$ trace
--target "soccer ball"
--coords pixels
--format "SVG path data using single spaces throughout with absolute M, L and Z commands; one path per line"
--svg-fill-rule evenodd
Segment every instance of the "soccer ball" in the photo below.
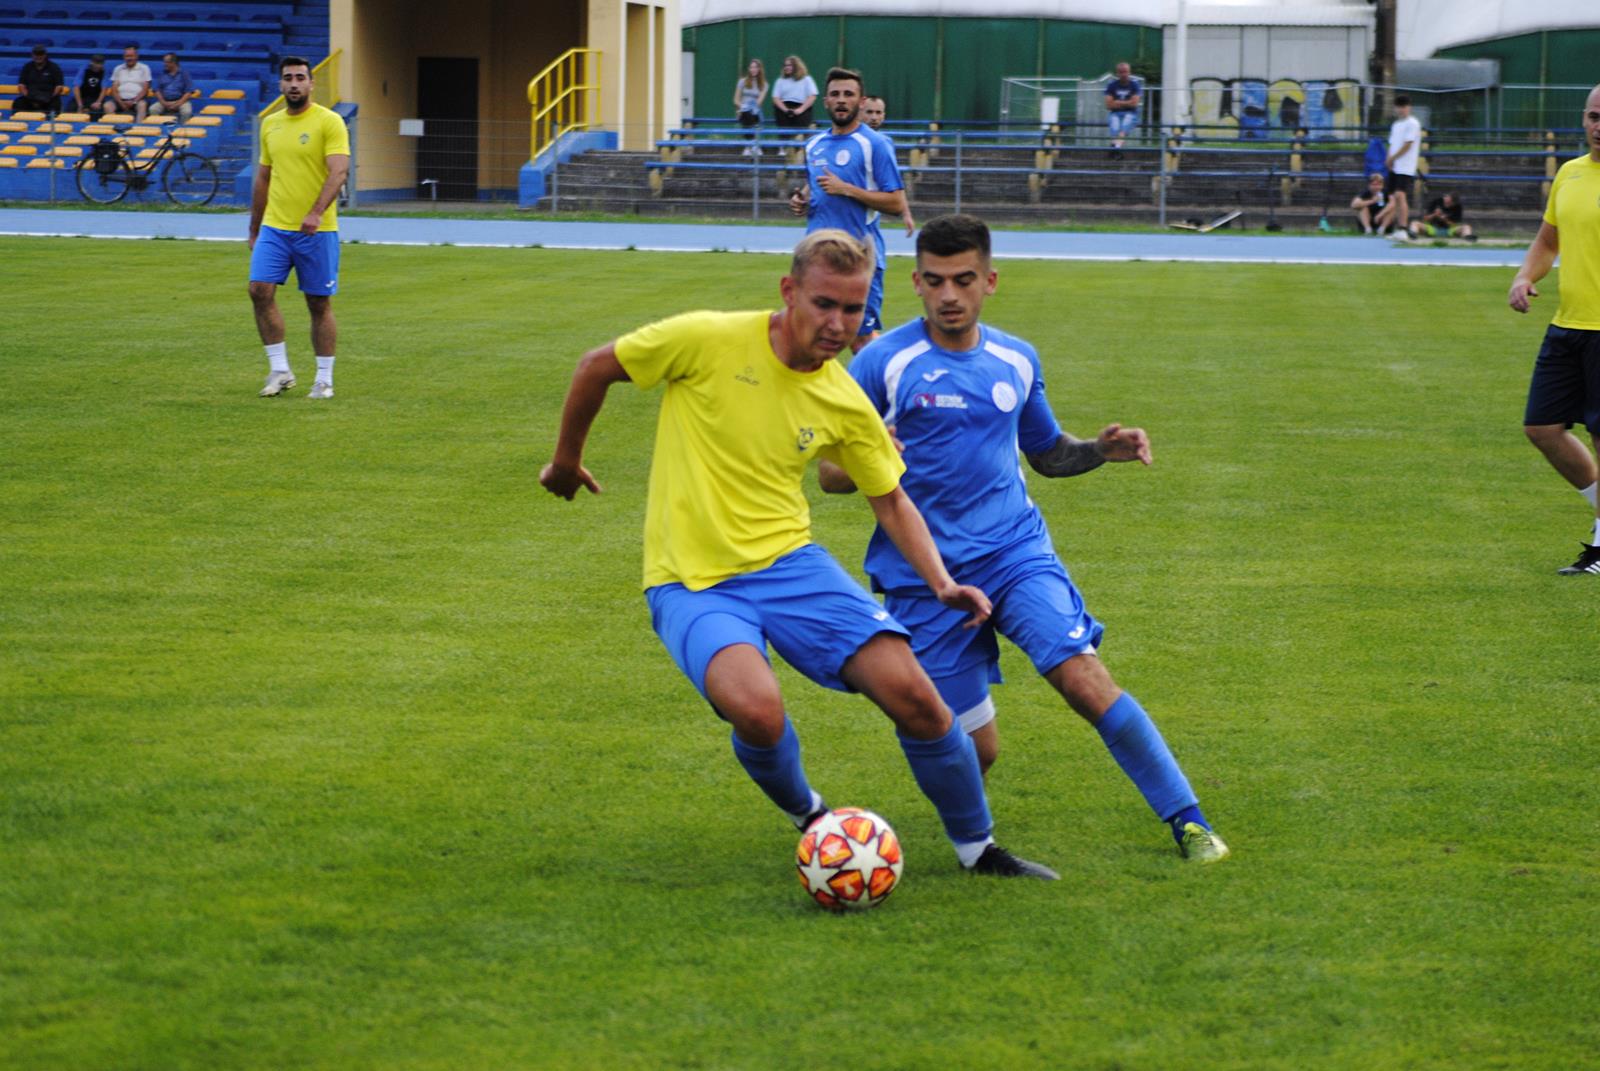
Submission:
M 903 869 L 903 855 L 897 835 L 885 820 L 873 812 L 857 808 L 839 808 L 826 813 L 806 830 L 795 852 L 799 883 L 817 904 L 834 911 L 866 909 L 877 905 L 887 898 L 897 885 Z

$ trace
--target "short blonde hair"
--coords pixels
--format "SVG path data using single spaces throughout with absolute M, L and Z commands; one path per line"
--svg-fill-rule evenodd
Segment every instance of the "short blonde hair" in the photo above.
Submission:
M 789 275 L 798 281 L 811 266 L 818 265 L 839 274 L 850 275 L 864 272 L 875 266 L 875 255 L 864 243 L 841 229 L 819 229 L 806 235 L 795 248 Z

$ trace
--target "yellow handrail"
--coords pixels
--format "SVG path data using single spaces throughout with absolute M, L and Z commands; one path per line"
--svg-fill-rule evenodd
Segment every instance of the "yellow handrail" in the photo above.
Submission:
M 342 54 L 342 48 L 330 54 L 326 59 L 312 68 L 312 76 L 314 84 L 312 99 L 316 103 L 331 107 L 340 102 L 339 89 L 340 61 Z M 258 113 L 258 120 L 286 107 L 285 98 L 280 95 Z
M 598 120 L 601 83 L 601 50 L 587 48 L 571 48 L 528 82 L 527 96 L 531 107 L 531 135 L 530 160 L 534 159 L 562 133 L 571 130 L 587 130 Z

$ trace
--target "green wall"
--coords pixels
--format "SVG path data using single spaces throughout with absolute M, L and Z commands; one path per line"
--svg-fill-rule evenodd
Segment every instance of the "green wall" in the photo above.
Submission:
M 998 120 L 1002 80 L 1007 77 L 1100 75 L 1124 59 L 1140 70 L 1160 70 L 1161 34 L 1157 29 L 1119 24 L 1073 22 L 1064 20 L 845 16 L 729 20 L 684 29 L 682 48 L 695 53 L 695 112 L 700 117 L 732 116 L 732 88 L 749 57 L 760 58 L 774 81 L 786 54 L 799 54 L 820 86 L 828 67 L 838 64 L 862 70 L 869 92 L 883 96 L 892 119 Z
M 1494 58 L 1500 60 L 1502 84 L 1574 84 L 1591 85 L 1600 80 L 1600 65 L 1595 58 L 1600 55 L 1600 29 L 1566 29 L 1525 34 L 1441 50 L 1437 57 L 1452 59 Z

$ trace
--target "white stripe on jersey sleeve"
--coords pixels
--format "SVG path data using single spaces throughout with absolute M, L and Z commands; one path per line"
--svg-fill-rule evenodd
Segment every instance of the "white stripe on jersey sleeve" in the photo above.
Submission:
M 863 165 L 865 173 L 865 183 L 864 188 L 868 191 L 875 191 L 879 188 L 876 186 L 873 164 L 873 147 L 872 140 L 865 135 L 859 128 L 849 136 L 860 145 L 863 156 Z M 881 214 L 875 209 L 869 209 L 866 214 L 865 225 L 870 227 L 877 223 Z
M 917 357 L 931 349 L 931 343 L 925 339 L 895 353 L 887 361 L 884 368 L 884 380 L 886 396 L 888 401 L 888 410 L 884 418 L 886 425 L 895 423 L 897 415 L 896 401 L 899 383 L 908 364 Z
M 1021 352 L 999 345 L 992 341 L 986 341 L 984 347 L 986 352 L 1012 366 L 1017 372 L 1022 380 L 1023 386 L 1021 394 L 1024 401 L 1031 392 L 1034 376 L 1032 363 Z

